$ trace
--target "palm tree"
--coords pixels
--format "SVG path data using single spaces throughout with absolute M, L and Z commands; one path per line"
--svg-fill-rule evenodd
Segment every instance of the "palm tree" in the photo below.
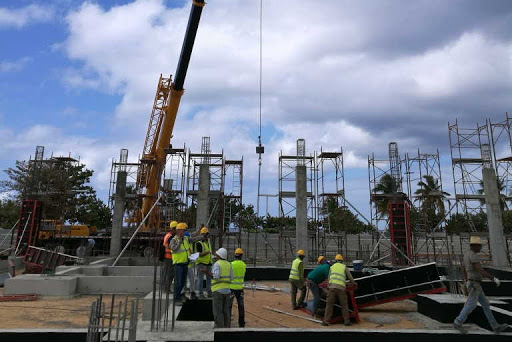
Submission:
M 504 209 L 509 210 L 508 206 L 506 202 L 506 195 L 502 193 L 502 192 L 506 190 L 506 188 L 503 177 L 501 180 L 499 177 L 496 177 L 497 185 L 498 191 L 499 189 L 500 197 L 501 209 L 504 210 Z M 477 190 L 478 194 L 483 195 L 484 195 L 484 183 L 482 179 L 480 182 L 480 186 L 481 188 Z M 480 199 L 480 201 L 481 205 L 485 204 L 485 199 Z
M 424 212 L 431 212 L 441 214 L 444 216 L 445 210 L 444 201 L 446 197 L 451 195 L 443 191 L 437 179 L 430 175 L 424 175 L 423 177 L 424 181 L 419 181 L 417 185 L 420 187 L 415 191 L 415 195 L 417 195 L 417 200 L 422 200 L 422 205 L 421 207 Z
M 378 184 L 374 188 L 372 191 L 375 195 L 388 195 L 380 197 L 376 196 L 376 198 L 374 202 L 380 219 L 381 218 L 388 215 L 388 207 L 389 203 L 393 200 L 393 194 L 397 194 L 398 187 L 395 179 L 389 174 L 384 174 L 380 179 Z

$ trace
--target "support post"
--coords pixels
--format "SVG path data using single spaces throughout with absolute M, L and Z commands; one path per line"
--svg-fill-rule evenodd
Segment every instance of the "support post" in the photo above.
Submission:
M 307 217 L 307 181 L 306 172 L 307 170 L 305 165 L 297 165 L 296 168 L 296 248 L 305 250 L 306 256 L 306 260 L 310 258 L 308 244 Z
M 200 228 L 200 225 L 203 224 L 208 225 L 209 215 L 209 199 L 210 181 L 209 164 L 201 164 L 199 168 L 199 186 L 197 198 L 196 226 L 196 228 Z
M 483 181 L 484 185 L 484 192 L 487 211 L 487 217 L 489 233 L 490 249 L 492 256 L 493 265 L 497 267 L 508 267 L 508 260 L 506 248 L 506 242 L 503 231 L 502 213 L 500 193 L 498 187 L 497 177 L 493 167 L 484 167 L 482 170 Z
M 110 247 L 110 256 L 116 256 L 120 254 L 122 243 L 122 232 L 123 220 L 126 197 L 126 191 L 127 171 L 118 171 L 117 175 L 115 196 L 114 205 L 113 215 L 111 236 Z

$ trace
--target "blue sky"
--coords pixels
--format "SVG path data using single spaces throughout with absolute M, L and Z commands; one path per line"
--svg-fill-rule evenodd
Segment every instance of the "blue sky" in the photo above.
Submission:
M 293 153 L 297 138 L 305 138 L 309 151 L 345 149 L 347 197 L 368 215 L 367 155 L 373 152 L 385 158 L 389 141 L 398 141 L 400 151 L 431 153 L 439 148 L 443 158 L 443 184 L 450 193 L 452 186 L 448 141 L 447 122 L 458 118 L 463 126 L 472 127 L 489 117 L 495 121 L 502 120 L 506 111 L 510 111 L 512 36 L 512 3 L 508 1 L 418 1 L 405 3 L 401 1 L 336 2 L 330 8 L 315 1 L 264 1 L 263 42 L 263 137 L 266 148 L 262 177 L 262 193 L 277 193 L 277 156 L 279 152 Z M 57 0 L 53 1 L 2 1 L 0 8 L 0 168 L 4 169 L 33 154 L 36 145 L 44 145 L 49 153 L 78 155 L 95 173 L 93 183 L 101 197 L 107 198 L 111 158 L 117 158 L 120 148 L 128 148 L 133 162 L 141 151 L 157 80 L 160 74 L 169 75 L 175 71 L 190 7 L 189 1 L 92 1 Z M 257 143 L 258 117 L 259 1 L 210 1 L 205 7 L 185 86 L 185 92 L 172 143 L 198 150 L 202 136 L 211 136 L 213 150 L 224 150 L 229 159 L 245 158 L 245 203 L 255 203 L 257 164 L 254 148 Z

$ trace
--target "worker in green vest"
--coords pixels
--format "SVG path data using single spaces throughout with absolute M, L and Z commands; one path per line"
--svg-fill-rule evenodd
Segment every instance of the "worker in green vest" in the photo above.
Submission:
M 312 316 L 315 316 L 318 306 L 320 302 L 320 289 L 319 285 L 327 279 L 329 275 L 330 265 L 328 261 L 326 260 L 324 256 L 319 256 L 317 260 L 319 265 L 312 271 L 308 274 L 306 278 L 307 284 L 314 298 L 313 299 Z
M 332 316 L 335 299 L 337 298 L 341 306 L 345 326 L 349 326 L 352 325 L 349 314 L 346 290 L 347 278 L 349 283 L 355 285 L 354 280 L 350 272 L 343 262 L 343 258 L 341 254 L 337 254 L 335 257 L 335 263 L 330 268 L 328 280 L 328 292 L 325 313 L 322 323 L 323 326 L 328 326 Z
M 304 278 L 304 265 L 303 260 L 305 257 L 305 253 L 301 248 L 297 252 L 297 258 L 293 261 L 291 271 L 290 269 L 289 281 L 291 284 L 291 302 L 293 310 L 296 310 L 307 305 L 304 302 L 306 294 L 306 284 Z M 296 300 L 298 290 L 301 291 L 298 302 Z
M 246 271 L 246 266 L 245 261 L 241 260 L 243 256 L 243 251 L 240 247 L 235 250 L 235 260 L 231 262 L 232 267 L 233 271 L 234 277 L 231 283 L 231 307 L 233 303 L 235 297 L 237 301 L 238 313 L 238 323 L 240 328 L 245 327 L 245 319 L 244 298 L 244 294 L 243 290 L 244 284 L 244 279 Z
M 187 236 L 185 236 L 185 232 L 188 227 L 187 223 L 181 222 L 176 227 L 176 235 L 171 240 L 169 244 L 172 254 L 175 279 L 174 277 L 175 284 L 173 297 L 175 302 L 181 302 L 181 292 L 186 284 L 187 278 L 189 259 L 191 252 L 191 246 Z
M 211 272 L 204 270 L 202 272 L 212 277 L 212 305 L 215 328 L 230 328 L 231 313 L 230 296 L 231 292 L 230 285 L 234 276 L 232 267 L 230 262 L 227 261 L 227 251 L 225 248 L 221 248 L 216 251 L 215 256 L 218 260 L 213 264 Z
M 202 298 L 204 290 L 203 286 L 204 282 L 203 279 L 206 278 L 206 290 L 208 297 L 212 297 L 211 284 L 211 278 L 207 276 L 204 277 L 205 273 L 202 271 L 210 272 L 212 267 L 213 262 L 213 258 L 210 238 L 209 237 L 209 231 L 207 227 L 202 227 L 200 231 L 201 240 L 200 240 L 195 243 L 195 251 L 199 254 L 198 258 L 196 262 L 196 291 L 198 292 L 198 296 Z

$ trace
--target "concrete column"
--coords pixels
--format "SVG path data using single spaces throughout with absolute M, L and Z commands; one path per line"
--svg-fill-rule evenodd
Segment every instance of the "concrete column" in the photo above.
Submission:
M 196 226 L 196 228 L 199 228 L 201 224 L 208 225 L 207 221 L 209 217 L 209 194 L 210 184 L 209 165 L 200 165 L 199 174 L 199 186 L 197 198 Z
M 127 171 L 118 171 L 117 175 L 116 188 L 114 198 L 114 209 L 112 222 L 112 226 L 110 246 L 110 256 L 118 256 L 121 251 L 122 247 L 122 232 L 123 220 L 126 196 L 126 191 Z
M 308 253 L 308 242 L 307 219 L 307 187 L 306 166 L 300 165 L 296 167 L 296 244 L 297 249 L 303 249 L 306 254 L 306 261 L 310 256 Z
M 484 167 L 482 171 L 484 187 L 484 192 L 487 211 L 487 218 L 489 233 L 490 245 L 492 257 L 493 265 L 499 267 L 508 267 L 508 261 L 506 247 L 506 243 L 503 232 L 502 211 L 500 200 L 500 193 L 497 184 L 497 177 L 494 168 L 490 167 Z

